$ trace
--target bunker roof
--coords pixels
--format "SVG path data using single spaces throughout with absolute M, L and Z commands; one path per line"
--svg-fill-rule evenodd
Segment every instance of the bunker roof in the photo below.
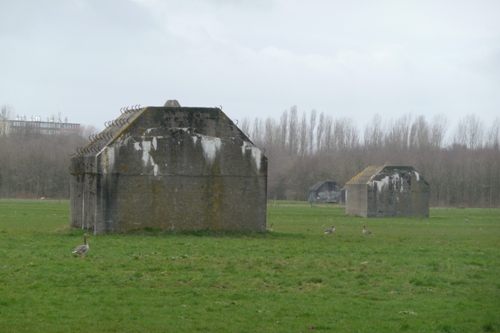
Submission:
M 410 166 L 398 166 L 385 164 L 380 166 L 371 166 L 367 167 L 359 173 L 346 183 L 346 185 L 357 184 L 366 184 L 371 181 L 374 177 L 382 172 L 386 168 L 394 169 L 409 170 L 416 170 Z
M 129 109 L 122 109 L 119 117 L 112 121 L 104 122 L 106 128 L 98 134 L 94 134 L 89 137 L 90 141 L 86 146 L 77 149 L 77 154 L 73 157 L 99 155 L 101 151 L 124 133 L 130 131 L 132 127 L 137 131 L 137 127 L 133 126 L 140 121 L 140 119 L 147 118 L 154 122 L 157 127 L 172 131 L 179 130 L 179 129 L 211 136 L 218 136 L 218 126 L 213 126 L 209 134 L 207 131 L 207 122 L 213 122 L 220 123 L 231 128 L 231 135 L 250 142 L 249 138 L 230 120 L 220 108 L 189 107 L 171 106 L 176 104 L 167 102 L 164 107 L 152 107 L 152 106 L 140 108 L 136 107 Z
M 353 184 L 365 184 L 369 182 L 371 178 L 380 172 L 385 166 L 386 165 L 381 165 L 383 166 L 371 166 L 367 167 L 362 171 L 359 173 L 346 183 L 346 185 Z

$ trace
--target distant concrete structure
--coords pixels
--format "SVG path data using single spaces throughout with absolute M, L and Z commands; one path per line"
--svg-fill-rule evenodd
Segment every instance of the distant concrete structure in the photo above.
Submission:
M 319 202 L 336 203 L 338 200 L 340 193 L 336 182 L 329 180 L 324 181 L 320 181 L 314 185 L 309 189 L 309 197 L 308 202 L 313 203 Z
M 430 186 L 420 174 L 412 166 L 398 166 L 385 165 L 381 166 L 369 166 L 346 183 L 346 214 L 351 216 L 374 217 L 405 216 L 412 216 L 429 217 Z
M 76 123 L 68 123 L 67 118 L 63 122 L 60 118 L 56 120 L 54 116 L 43 122 L 41 116 L 32 116 L 28 118 L 25 116 L 16 116 L 16 119 L 12 120 L 8 119 L 0 119 L 0 136 L 7 136 L 13 133 L 37 133 L 49 135 L 61 134 L 78 133 L 80 130 L 80 124 Z
M 146 227 L 165 230 L 196 230 L 205 229 L 266 231 L 267 159 L 262 153 L 236 125 L 218 108 L 180 107 L 177 101 L 168 101 L 164 107 L 151 107 L 124 109 L 122 115 L 113 121 L 85 147 L 78 149 L 78 154 L 71 159 L 71 226 L 91 230 L 96 234 L 108 232 L 119 232 Z

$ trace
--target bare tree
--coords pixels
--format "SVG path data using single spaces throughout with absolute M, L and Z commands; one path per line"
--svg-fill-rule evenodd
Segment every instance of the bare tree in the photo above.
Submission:
M 364 143 L 365 147 L 370 149 L 383 147 L 382 146 L 384 134 L 384 129 L 383 131 L 381 116 L 377 113 L 373 118 L 372 122 L 365 127 L 364 138 Z
M 289 142 L 289 153 L 292 155 L 297 155 L 298 153 L 299 136 L 298 129 L 298 121 L 297 108 L 298 107 L 294 106 L 290 108 L 289 128 L 288 140 Z
M 248 118 L 244 118 L 241 123 L 240 129 L 245 135 L 250 136 L 250 120 Z
M 434 116 L 432 123 L 430 137 L 431 144 L 434 149 L 439 149 L 443 147 L 446 134 L 448 126 L 448 119 L 443 115 Z
M 309 127 L 307 121 L 306 112 L 303 112 L 302 118 L 299 131 L 300 136 L 299 143 L 299 155 L 302 156 L 308 154 L 309 146 L 309 141 L 308 143 L 309 135 Z
M 483 137 L 484 127 L 481 121 L 474 114 L 470 114 L 458 122 L 453 139 L 453 143 L 458 144 L 466 145 L 470 149 L 474 149 L 481 148 L 483 143 Z
M 311 112 L 310 117 L 309 130 L 308 128 L 309 134 L 309 150 L 312 154 L 314 150 L 314 135 L 316 123 L 316 110 L 313 109 Z
M 498 116 L 492 123 L 487 135 L 487 139 L 486 146 L 490 148 L 496 149 L 498 150 L 500 146 L 500 119 Z
M 412 115 L 410 113 L 404 115 L 398 119 L 394 121 L 389 124 L 387 132 L 384 139 L 384 145 L 393 149 L 397 149 L 401 151 L 407 150 L 409 145 L 411 122 Z
M 324 120 L 324 114 L 322 111 L 319 116 L 319 120 L 316 133 L 316 151 L 317 153 L 321 151 L 322 145 L 322 140 L 324 133 L 324 125 L 325 127 Z
M 288 125 L 288 111 L 284 110 L 282 113 L 280 120 L 280 127 L 279 125 L 280 131 L 279 129 L 280 135 L 280 141 L 281 149 L 286 150 L 287 146 L 287 141 L 288 129 L 287 131 Z
M 333 128 L 333 119 L 331 115 L 328 115 L 324 116 L 324 128 L 322 140 L 322 144 L 321 151 L 326 152 L 332 152 L 335 148 Z

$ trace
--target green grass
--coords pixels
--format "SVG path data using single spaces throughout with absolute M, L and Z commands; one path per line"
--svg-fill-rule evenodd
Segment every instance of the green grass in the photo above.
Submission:
M 310 331 L 345 332 L 500 332 L 500 211 L 484 209 L 432 209 L 429 219 L 411 218 L 369 219 L 345 217 L 343 207 L 291 202 L 270 202 L 268 209 L 268 223 L 274 223 L 274 232 L 266 234 L 245 232 L 231 233 L 204 231 L 193 233 L 166 233 L 153 230 L 144 230 L 123 234 L 91 236 L 89 240 L 90 250 L 84 259 L 71 255 L 72 248 L 82 243 L 84 230 L 69 229 L 69 203 L 65 201 L 38 201 L 0 200 L 0 332 L 306 332 Z M 333 236 L 322 233 L 333 224 L 338 228 Z M 362 225 L 374 233 L 371 237 L 362 234 Z

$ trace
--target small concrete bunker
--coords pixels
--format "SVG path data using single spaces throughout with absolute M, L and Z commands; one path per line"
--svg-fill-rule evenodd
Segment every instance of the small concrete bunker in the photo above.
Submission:
M 148 107 L 125 110 L 99 134 L 91 137 L 92 141 L 86 146 L 77 150 L 77 154 L 71 158 L 71 179 L 70 186 L 71 208 L 71 226 L 90 230 L 95 233 L 116 232 L 145 228 L 168 230 L 196 230 L 205 229 L 266 231 L 267 159 L 240 129 L 218 108 L 182 107 L 175 101 L 168 101 L 164 107 Z
M 346 183 L 346 214 L 351 216 L 374 217 L 405 216 L 410 216 L 429 217 L 430 186 L 420 174 L 411 166 L 396 166 L 385 165 L 381 166 L 369 166 Z
M 332 203 L 337 203 L 340 193 L 338 189 L 337 183 L 331 180 L 327 180 L 325 181 L 320 181 L 316 183 L 316 184 L 309 188 L 309 193 L 308 202 L 311 203 L 321 202 Z

